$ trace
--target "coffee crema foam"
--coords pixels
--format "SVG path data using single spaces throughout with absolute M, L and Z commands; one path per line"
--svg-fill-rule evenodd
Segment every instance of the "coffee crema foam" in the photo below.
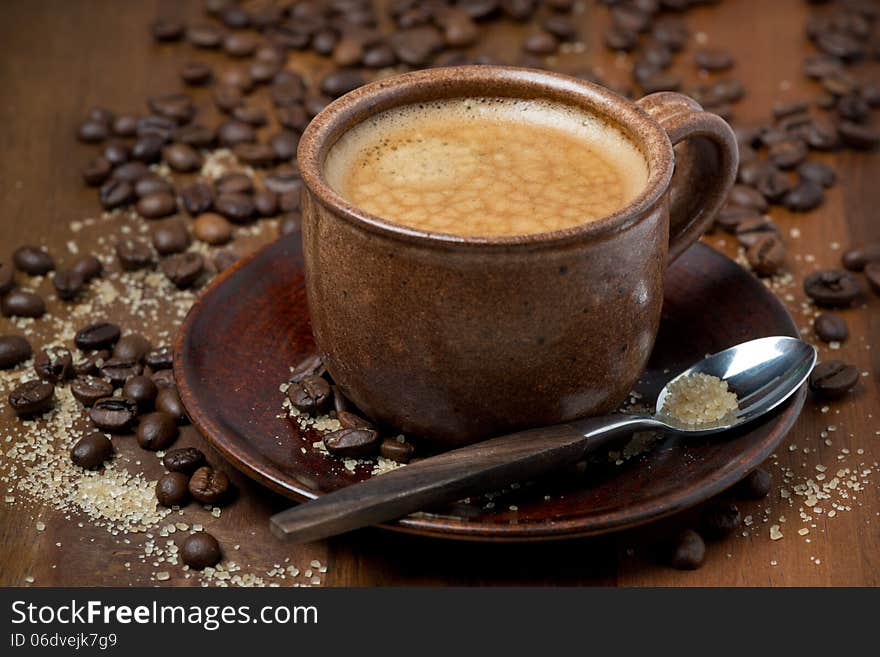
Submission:
M 619 130 L 582 111 L 543 101 L 494 98 L 465 98 L 407 106 L 380 113 L 346 132 L 328 153 L 324 172 L 332 189 L 362 210 L 391 222 L 425 231 L 468 236 L 509 236 L 557 231 L 600 219 L 628 204 L 645 188 L 649 168 L 642 154 Z

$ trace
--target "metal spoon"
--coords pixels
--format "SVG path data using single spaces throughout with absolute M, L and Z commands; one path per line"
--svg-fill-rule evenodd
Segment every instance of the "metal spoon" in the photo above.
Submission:
M 747 423 L 774 409 L 798 390 L 808 377 L 816 361 L 816 350 L 812 345 L 792 337 L 768 337 L 744 343 L 710 356 L 678 375 L 659 393 L 655 414 L 616 414 L 588 418 L 499 437 L 434 456 L 331 493 L 273 516 L 270 523 L 274 535 L 295 542 L 307 542 L 346 532 L 358 528 L 395 519 L 420 510 L 539 476 L 584 459 L 587 454 L 606 445 L 612 440 L 636 431 L 655 430 L 688 436 L 702 436 L 722 432 Z M 711 424 L 685 424 L 664 412 L 663 407 L 672 381 L 697 372 L 713 375 L 725 381 L 738 398 L 738 410 Z

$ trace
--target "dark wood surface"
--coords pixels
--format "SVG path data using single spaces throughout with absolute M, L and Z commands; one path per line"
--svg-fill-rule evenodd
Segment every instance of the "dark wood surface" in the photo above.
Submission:
M 311 499 L 368 478 L 372 466 L 364 463 L 351 472 L 340 461 L 312 448 L 321 435 L 301 428 L 278 410 L 283 399 L 277 386 L 287 378 L 289 363 L 299 362 L 315 351 L 303 282 L 301 242 L 296 235 L 276 241 L 215 281 L 194 306 L 177 335 L 176 379 L 194 422 L 211 443 L 236 467 L 273 490 L 297 500 Z M 428 536 L 478 540 L 524 540 L 596 534 L 637 525 L 696 505 L 730 486 L 766 459 L 796 418 L 804 401 L 801 393 L 793 404 L 731 435 L 702 440 L 668 436 L 645 453 L 616 465 L 604 454 L 592 460 L 583 472 L 562 455 L 542 457 L 541 461 L 559 461 L 547 477 L 530 485 L 507 490 L 507 483 L 531 482 L 530 461 L 509 464 L 514 479 L 493 481 L 489 474 L 499 465 L 483 455 L 471 462 L 488 470 L 481 486 L 453 498 L 452 502 L 471 495 L 469 502 L 435 510 L 432 515 L 407 518 L 394 528 Z M 659 337 L 636 392 L 652 402 L 668 379 L 703 357 L 750 339 L 772 335 L 797 335 L 797 330 L 783 305 L 761 283 L 737 264 L 705 245 L 695 245 L 667 271 L 665 301 Z M 402 491 L 424 482 L 422 473 L 434 471 L 425 462 L 402 469 Z M 342 519 L 328 508 L 322 514 L 335 522 Z M 531 448 L 542 443 L 537 439 L 520 443 Z M 700 309 L 714 304 L 715 313 L 700 313 Z M 317 522 L 322 512 L 305 512 Z M 377 479 L 385 483 L 396 472 Z M 242 345 L 229 351 L 228 344 Z
M 216 520 L 201 509 L 187 510 L 187 522 L 203 522 L 244 572 L 286 585 L 304 578 L 272 579 L 266 574 L 278 565 L 296 564 L 303 572 L 314 559 L 329 567 L 320 577 L 324 585 L 456 584 L 673 585 L 875 585 L 880 583 L 880 501 L 878 477 L 880 347 L 868 348 L 880 331 L 880 302 L 872 296 L 865 307 L 844 311 L 853 336 L 838 352 L 822 348 L 821 358 L 843 357 L 868 373 L 848 399 L 827 405 L 810 401 L 789 436 L 767 465 L 776 482 L 768 500 L 739 503 L 743 514 L 753 516 L 746 533 L 710 545 L 703 569 L 680 573 L 656 563 L 650 543 L 692 519 L 686 516 L 642 529 L 598 538 L 546 544 L 501 545 L 440 542 L 372 530 L 303 546 L 289 547 L 270 537 L 266 518 L 289 503 L 235 474 L 239 499 Z M 5 48 L 0 64 L 0 139 L 0 243 L 5 253 L 21 243 L 40 243 L 65 256 L 68 240 L 92 238 L 96 231 L 72 234 L 68 222 L 99 214 L 94 192 L 82 187 L 78 171 L 94 150 L 74 141 L 75 127 L 91 106 L 101 103 L 117 110 L 141 110 L 146 96 L 178 88 L 176 69 L 189 55 L 186 47 L 153 46 L 145 25 L 158 14 L 197 16 L 199 7 L 155 0 L 137 3 L 36 1 L 4 3 L 0 11 L 0 36 Z M 0 585 L 149 585 L 156 570 L 168 570 L 170 578 L 162 584 L 197 585 L 197 578 L 185 579 L 179 568 L 141 563 L 143 535 L 114 536 L 72 513 L 59 513 L 17 494 L 15 503 L 0 503 Z M 773 101 L 801 99 L 814 88 L 801 77 L 800 62 L 804 50 L 803 25 L 808 5 L 800 0 L 765 2 L 738 0 L 689 13 L 690 29 L 707 34 L 710 43 L 738 52 L 736 72 L 747 85 L 748 97 L 735 108 L 742 121 L 764 121 Z M 838 264 L 841 247 L 880 237 L 879 153 L 848 153 L 826 155 L 841 179 L 820 210 L 800 217 L 772 210 L 786 235 L 797 226 L 801 237 L 787 238 L 794 275 Z M 835 517 L 815 514 L 807 536 L 798 536 L 800 499 L 782 499 L 779 490 L 785 468 L 793 472 L 793 484 L 816 476 L 816 464 L 867 471 L 861 491 L 849 491 Z M 606 11 L 590 7 L 584 15 L 588 48 L 582 59 L 600 63 L 608 79 L 624 79 L 596 36 L 607 19 Z M 809 326 L 800 308 L 803 297 L 797 283 L 780 290 L 800 327 Z M 4 402 L 0 402 L 0 440 L 4 440 L 15 420 Z M 518 43 L 507 28 L 494 31 L 489 40 L 503 48 Z M 733 239 L 719 234 L 707 240 L 734 256 Z M 186 429 L 179 444 L 205 444 L 192 427 Z M 768 528 L 782 517 L 783 540 L 770 540 Z M 158 463 L 144 461 L 144 473 L 153 479 L 161 472 Z M 269 229 L 245 242 L 256 244 L 272 237 Z M 877 79 L 876 63 L 863 66 L 864 74 Z M 680 69 L 693 73 L 688 54 L 682 55 Z M 827 446 L 820 434 L 835 425 Z M 4 471 L 3 490 L 16 486 Z M 169 311 L 163 320 L 169 328 L 176 322 Z M 0 333 L 8 331 L 8 322 L 0 318 Z M 136 446 L 122 455 L 135 459 Z

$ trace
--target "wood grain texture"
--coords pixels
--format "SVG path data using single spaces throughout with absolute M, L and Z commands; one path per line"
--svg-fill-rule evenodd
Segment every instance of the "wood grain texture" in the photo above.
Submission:
M 323 581 L 329 585 L 737 585 L 880 585 L 880 494 L 875 473 L 869 486 L 849 498 L 850 511 L 815 516 L 808 537 L 799 537 L 794 530 L 799 507 L 774 494 L 765 501 L 740 503 L 741 512 L 754 518 L 748 534 L 710 545 L 703 569 L 682 573 L 665 568 L 652 558 L 651 541 L 694 519 L 690 514 L 642 529 L 603 537 L 550 544 L 455 544 L 368 530 L 337 539 L 290 548 L 271 538 L 266 519 L 289 502 L 233 473 L 240 498 L 215 521 L 196 508 L 188 521 L 203 521 L 234 559 L 250 570 L 264 572 L 287 559 L 301 568 L 315 558 L 330 567 Z M 5 252 L 24 242 L 40 242 L 61 253 L 69 238 L 68 221 L 97 213 L 95 194 L 81 185 L 78 170 L 94 150 L 74 141 L 75 127 L 91 106 L 102 103 L 119 111 L 141 109 L 148 95 L 178 88 L 176 69 L 188 56 L 188 49 L 152 45 L 145 27 L 157 14 L 197 17 L 198 5 L 156 0 L 121 4 L 108 0 L 4 2 L 0 10 L 0 34 L 5 50 L 0 62 L 0 173 L 0 247 Z M 68 518 L 40 505 L 0 504 L 0 585 L 20 585 L 33 578 L 35 585 L 149 585 L 151 568 L 138 563 L 142 538 L 132 537 L 130 545 L 74 516 Z M 822 347 L 820 358 L 841 357 L 868 373 L 848 400 L 827 405 L 810 401 L 769 468 L 778 482 L 783 468 L 791 468 L 800 480 L 814 475 L 817 463 L 836 468 L 838 463 L 877 469 L 880 422 L 880 347 L 868 348 L 880 333 L 880 302 L 872 296 L 865 307 L 844 311 L 852 336 L 837 352 Z M 804 47 L 803 22 L 809 5 L 801 0 L 734 0 L 688 13 L 690 29 L 707 34 L 710 44 L 737 52 L 737 73 L 747 85 L 748 96 L 734 108 L 738 120 L 765 121 L 772 101 L 802 99 L 814 90 L 799 72 Z M 775 208 L 772 213 L 787 235 L 797 226 L 801 237 L 787 239 L 795 275 L 838 264 L 841 249 L 854 242 L 880 238 L 877 210 L 880 205 L 880 153 L 827 154 L 821 158 L 836 167 L 840 181 L 818 211 L 799 217 Z M 597 62 L 610 80 L 624 80 L 613 56 L 603 51 L 598 34 L 608 18 L 605 10 L 591 6 L 583 15 L 588 48 L 580 60 Z M 509 52 L 518 42 L 511 28 L 493 30 L 486 43 Z M 801 291 L 793 285 L 787 302 L 801 328 L 809 325 L 800 313 Z M 717 235 L 706 239 L 732 256 L 737 251 L 729 236 Z M 0 408 L 0 440 L 14 421 L 5 403 Z M 767 528 L 782 516 L 784 540 L 770 541 Z M 186 429 L 179 444 L 207 446 L 191 427 Z M 859 65 L 861 76 L 878 81 L 877 63 Z M 695 78 L 689 52 L 680 56 L 678 68 Z M 175 569 L 166 585 L 194 585 Z M 157 463 L 144 461 L 144 471 L 154 479 L 161 471 Z M 828 446 L 820 436 L 831 425 L 837 427 Z M 34 530 L 37 517 L 47 524 L 44 532 Z M 219 455 L 209 450 L 209 458 L 220 463 Z M 0 334 L 8 325 L 0 318 Z

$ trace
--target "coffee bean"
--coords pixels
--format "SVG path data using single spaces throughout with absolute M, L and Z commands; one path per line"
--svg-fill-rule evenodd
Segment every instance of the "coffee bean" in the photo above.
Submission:
M 101 375 L 110 379 L 111 383 L 117 386 L 121 386 L 131 377 L 143 374 L 143 368 L 141 364 L 134 359 L 112 357 L 106 360 L 100 370 Z
M 232 150 L 237 159 L 241 162 L 252 167 L 267 167 L 273 164 L 276 158 L 274 149 L 269 144 L 257 143 L 241 143 L 234 146 Z
M 73 380 L 70 387 L 72 395 L 85 406 L 89 407 L 99 400 L 113 395 L 113 386 L 109 383 L 102 379 L 94 376 L 86 375 L 80 376 Z
M 296 105 L 300 104 L 304 97 L 305 91 L 305 84 L 301 76 L 297 73 L 292 71 L 282 70 L 279 74 L 275 76 L 270 89 L 270 93 L 273 103 L 278 107 L 283 107 Z
M 46 250 L 39 247 L 31 246 L 22 246 L 15 250 L 13 254 L 13 261 L 17 269 L 32 276 L 39 276 L 44 275 L 51 271 L 55 268 L 54 262 L 52 258 Z
M 326 368 L 320 355 L 316 353 L 310 355 L 297 363 L 291 373 L 289 380 L 292 384 L 300 382 L 307 377 L 322 377 L 326 372 Z
M 838 360 L 832 360 L 818 364 L 810 375 L 809 384 L 811 390 L 824 398 L 835 399 L 843 396 L 858 383 L 859 371 L 857 367 Z
M 135 135 L 139 118 L 135 115 L 129 114 L 123 114 L 116 117 L 112 124 L 112 133 L 121 137 L 131 137 Z
M 126 143 L 117 140 L 106 143 L 101 154 L 108 162 L 114 166 L 122 164 L 128 161 L 130 157 L 130 150 Z
M 337 414 L 337 418 L 340 424 L 343 429 L 374 429 L 373 424 L 368 420 L 354 413 L 347 411 L 339 411 Z
M 248 71 L 254 82 L 261 84 L 269 83 L 281 69 L 282 64 L 279 62 L 255 61 L 249 65 Z
M 82 141 L 88 143 L 99 143 L 108 137 L 109 133 L 109 127 L 105 123 L 92 120 L 87 120 L 80 124 L 77 133 L 78 138 Z
M 229 194 L 241 194 L 250 195 L 254 190 L 254 186 L 253 181 L 249 175 L 241 172 L 229 172 L 221 176 L 214 181 L 215 190 L 218 195 Z
M 249 105 L 240 105 L 233 110 L 233 118 L 238 121 L 257 127 L 265 125 L 269 119 L 267 113 L 263 108 Z
M 171 348 L 166 346 L 156 348 L 152 349 L 145 354 L 144 359 L 145 364 L 154 371 L 169 369 L 173 366 L 173 353 Z
M 196 448 L 189 447 L 169 450 L 164 456 L 162 461 L 165 468 L 172 472 L 177 472 L 186 474 L 190 474 L 205 464 L 206 460 L 204 453 Z
M 297 148 L 299 143 L 299 137 L 296 133 L 286 130 L 273 134 L 270 140 L 270 145 L 278 159 L 288 161 L 293 159 L 296 155 Z
M 207 63 L 199 61 L 188 61 L 180 68 L 180 75 L 185 84 L 193 86 L 201 86 L 207 84 L 213 78 L 213 72 L 211 67 Z
M 233 233 L 232 225 L 223 217 L 214 213 L 205 213 L 198 216 L 195 221 L 193 227 L 193 231 L 196 238 L 201 241 L 211 245 L 221 245 L 227 243 L 232 239 Z
M 772 169 L 759 179 L 756 185 L 758 191 L 771 201 L 778 202 L 791 190 L 794 185 L 788 175 L 776 169 Z
M 814 319 L 813 324 L 814 330 L 817 336 L 825 342 L 841 342 L 846 340 L 848 336 L 848 328 L 844 318 L 837 314 L 830 312 L 818 314 Z
M 176 129 L 173 135 L 173 139 L 178 142 L 188 145 L 194 148 L 203 148 L 205 149 L 213 147 L 216 140 L 216 133 L 213 128 L 197 123 L 191 123 Z
M 714 72 L 726 70 L 732 68 L 734 64 L 733 56 L 725 50 L 712 48 L 701 48 L 695 52 L 694 60 L 698 68 L 705 70 Z
M 703 540 L 698 533 L 689 529 L 681 532 L 674 538 L 669 548 L 669 565 L 674 568 L 680 570 L 694 570 L 700 567 L 704 563 L 706 547 Z
M 773 144 L 769 149 L 768 154 L 768 160 L 773 164 L 781 169 L 790 169 L 795 167 L 804 161 L 807 155 L 807 145 L 800 139 L 788 138 Z
M 320 88 L 323 93 L 335 98 L 343 95 L 365 84 L 366 80 L 362 72 L 355 69 L 338 69 L 325 76 L 320 83 Z
M 880 131 L 874 130 L 870 126 L 862 125 L 849 121 L 841 121 L 838 125 L 838 130 L 840 137 L 845 144 L 857 149 L 866 150 L 875 148 L 880 142 Z
M 146 415 L 142 417 L 136 431 L 137 442 L 144 449 L 155 451 L 162 450 L 171 445 L 177 439 L 179 432 L 175 418 L 168 413 L 157 411 Z
M 397 439 L 391 438 L 382 441 L 379 450 L 381 456 L 399 463 L 409 463 L 414 456 L 415 450 L 412 444 L 398 441 Z
M 255 208 L 253 200 L 250 196 L 240 193 L 221 193 L 214 202 L 214 207 L 216 211 L 234 223 L 245 223 L 251 220 L 255 212 Z
M 854 92 L 838 99 L 836 106 L 838 116 L 842 119 L 859 123 L 864 123 L 869 118 L 871 109 L 867 102 L 862 98 L 860 94 Z
M 788 210 L 798 212 L 804 212 L 812 210 L 821 205 L 824 199 L 824 193 L 821 185 L 817 183 L 807 180 L 802 180 L 784 195 L 783 200 L 783 204 Z
M 152 379 L 143 375 L 130 377 L 125 383 L 122 392 L 123 396 L 136 402 L 140 413 L 151 408 L 158 393 L 158 389 Z
M 300 380 L 292 382 L 287 392 L 288 397 L 293 406 L 298 410 L 305 413 L 318 414 L 325 409 L 330 401 L 331 392 L 328 382 L 320 376 L 306 375 Z
M 148 167 L 142 162 L 127 162 L 116 167 L 111 174 L 111 180 L 128 183 L 133 193 L 135 183 L 141 179 L 152 174 Z M 117 194 L 121 194 L 119 191 Z
M 111 163 L 105 157 L 99 156 L 89 161 L 82 172 L 83 178 L 87 185 L 94 186 L 99 185 L 105 181 L 111 173 L 112 167 Z
M 172 196 L 176 193 L 174 187 L 166 180 L 157 175 L 149 175 L 135 182 L 134 186 L 136 197 L 143 198 L 155 194 L 167 194 Z
M 222 84 L 214 86 L 213 93 L 213 100 L 215 105 L 221 112 L 230 113 L 242 103 L 243 97 L 242 91 L 237 87 L 226 84 Z
M 64 347 L 52 347 L 42 349 L 35 359 L 34 364 L 34 368 L 35 372 L 40 379 L 48 381 L 52 383 L 59 383 L 65 381 L 73 376 L 73 359 L 69 350 Z
M 154 372 L 151 376 L 151 378 L 156 385 L 160 392 L 166 388 L 175 388 L 175 381 L 172 369 L 165 369 Z M 157 404 L 158 402 L 158 394 L 157 396 Z M 166 410 L 167 413 L 167 409 L 159 409 L 162 410 Z
M 833 186 L 836 180 L 836 175 L 833 169 L 829 166 L 823 163 L 814 161 L 805 161 L 798 167 L 797 172 L 802 180 L 813 182 L 825 188 Z
M 738 242 L 743 246 L 748 247 L 752 246 L 766 237 L 771 236 L 778 238 L 781 237 L 780 231 L 774 222 L 765 216 L 761 216 L 744 221 L 737 226 L 735 230 L 735 234 Z
M 768 207 L 767 201 L 759 191 L 752 187 L 740 184 L 735 184 L 731 189 L 728 198 L 729 202 L 735 205 L 754 209 L 760 212 L 765 212 Z
M 257 212 L 260 216 L 265 217 L 273 216 L 278 213 L 279 205 L 279 200 L 277 195 L 271 191 L 267 190 L 261 190 L 254 195 L 254 205 Z
M 283 213 L 288 213 L 297 211 L 300 209 L 301 197 L 299 190 L 294 191 L 287 191 L 278 195 L 278 204 L 279 210 Z
M 34 417 L 43 413 L 51 407 L 54 400 L 54 385 L 48 382 L 39 380 L 34 380 L 21 383 L 8 395 L 8 403 L 17 416 L 24 418 Z
M 12 264 L 0 262 L 0 297 L 1 297 L 13 289 L 15 285 L 15 271 Z
M 13 289 L 0 299 L 0 314 L 6 317 L 19 317 L 40 318 L 45 314 L 46 310 L 45 303 L 39 295 L 21 290 Z
M 155 40 L 161 42 L 178 41 L 183 35 L 185 27 L 181 21 L 171 18 L 159 18 L 152 22 L 150 29 L 152 35 Z
M 168 508 L 185 506 L 189 500 L 189 492 L 188 488 L 189 476 L 180 472 L 170 472 L 162 476 L 157 482 L 155 490 L 157 500 L 159 504 Z
M 137 140 L 134 144 L 131 151 L 131 156 L 137 161 L 148 164 L 160 161 L 162 151 L 165 141 L 163 137 L 157 134 L 147 134 Z
M 121 331 L 118 325 L 107 322 L 99 322 L 85 327 L 79 330 L 75 335 L 74 341 L 77 347 L 82 350 L 95 350 L 112 347 L 120 338 Z
M 700 518 L 700 528 L 704 536 L 715 539 L 723 538 L 730 535 L 742 525 L 742 518 L 738 507 L 730 502 L 714 502 L 703 509 Z
M 136 238 L 128 238 L 120 240 L 117 244 L 115 248 L 121 268 L 125 271 L 133 271 L 151 267 L 153 264 L 153 252 L 149 246 L 141 240 Z
M 74 375 L 79 376 L 97 374 L 100 367 L 102 367 L 105 361 L 110 358 L 110 351 L 103 349 L 88 354 L 83 358 L 73 363 Z
M 183 424 L 189 421 L 185 408 L 181 400 L 176 386 L 163 387 L 157 381 L 157 385 L 160 389 L 157 396 L 155 404 L 156 410 L 164 412 L 174 417 L 177 422 Z M 168 369 L 167 372 L 172 372 Z
M 87 255 L 79 258 L 71 265 L 70 271 L 79 274 L 85 282 L 100 277 L 103 273 L 103 266 L 100 260 L 96 257 L 92 255 Z
M 311 118 L 315 117 L 319 113 L 332 102 L 333 98 L 322 94 L 310 94 L 304 99 L 303 104 L 304 109 L 307 115 Z
M 270 174 L 264 177 L 263 181 L 266 188 L 270 191 L 276 194 L 282 194 L 291 193 L 298 198 L 301 195 L 302 183 L 298 170 L 294 167 L 289 165 L 280 165 Z
M 111 459 L 114 451 L 113 444 L 107 437 L 102 434 L 97 432 L 93 432 L 83 437 L 75 443 L 70 452 L 71 459 L 74 464 L 85 469 L 92 470 L 98 469 L 107 461 Z
M 257 44 L 256 38 L 252 34 L 245 32 L 233 32 L 226 35 L 222 42 L 222 46 L 225 52 L 231 56 L 236 57 L 246 57 L 252 54 L 256 50 Z
M 717 227 L 729 233 L 734 233 L 741 224 L 750 221 L 764 221 L 762 214 L 758 211 L 751 208 L 735 205 L 725 205 L 716 217 L 715 223 Z
M 365 49 L 361 62 L 365 67 L 377 69 L 378 68 L 384 68 L 392 66 L 397 62 L 397 58 L 392 48 L 386 43 L 381 43 Z
M 204 270 L 204 259 L 201 254 L 194 252 L 186 252 L 171 256 L 162 261 L 161 266 L 162 271 L 169 280 L 180 289 L 184 289 L 192 286 L 198 279 Z
M 637 32 L 623 27 L 619 25 L 613 24 L 604 33 L 604 40 L 605 44 L 610 50 L 626 52 L 634 50 L 639 42 L 639 37 Z
M 763 160 L 756 159 L 751 161 L 741 162 L 738 171 L 738 181 L 746 185 L 754 186 L 765 176 L 774 169 L 769 163 Z
M 138 119 L 136 134 L 140 139 L 148 135 L 155 135 L 165 142 L 169 140 L 174 132 L 178 127 L 178 123 L 170 117 L 152 115 Z
M 99 201 L 104 209 L 109 210 L 131 203 L 135 198 L 133 187 L 130 183 L 115 179 L 111 179 L 103 184 L 99 191 Z
M 397 58 L 403 62 L 412 66 L 420 66 L 426 64 L 434 53 L 441 49 L 443 45 L 443 39 L 439 31 L 434 26 L 425 25 L 398 31 L 392 34 L 389 40 L 389 44 Z
M 214 505 L 223 501 L 227 496 L 229 492 L 229 480 L 226 474 L 209 466 L 203 466 L 196 470 L 191 477 L 189 483 L 189 490 L 193 498 L 202 503 Z
M 189 213 L 194 216 L 208 211 L 213 206 L 213 195 L 210 186 L 204 183 L 194 183 L 185 187 L 181 191 L 181 195 L 184 206 Z
M 152 244 L 158 254 L 165 255 L 180 253 L 186 250 L 192 241 L 187 227 L 179 219 L 171 219 L 163 222 L 152 231 Z
M 180 124 L 188 123 L 195 116 L 195 109 L 192 98 L 187 93 L 173 93 L 149 98 L 147 102 L 150 109 L 154 114 Z
M 99 429 L 109 432 L 123 432 L 130 427 L 137 415 L 137 406 L 134 401 L 119 397 L 108 397 L 95 401 L 89 412 L 89 416 L 92 421 Z
M 845 268 L 854 271 L 862 271 L 870 262 L 880 262 L 880 242 L 872 242 L 863 246 L 850 248 L 842 255 L 842 263 Z
M 218 128 L 217 134 L 219 142 L 224 146 L 231 147 L 237 144 L 254 142 L 256 139 L 256 133 L 253 127 L 247 124 L 237 120 L 223 122 Z
M 364 52 L 364 45 L 360 40 L 349 37 L 342 37 L 335 45 L 332 50 L 332 59 L 337 66 L 344 67 L 349 67 L 359 64 L 363 58 Z
M 324 56 L 329 56 L 333 51 L 338 40 L 338 36 L 334 31 L 327 29 L 318 32 L 313 36 L 311 46 L 312 50 L 317 53 Z
M 202 157 L 196 150 L 187 144 L 179 143 L 173 143 L 163 149 L 162 154 L 163 159 L 173 171 L 180 172 L 191 172 L 196 171 L 202 167 Z
M 203 531 L 188 536 L 181 547 L 180 554 L 182 561 L 191 568 L 199 570 L 217 565 L 220 561 L 222 557 L 220 547 L 216 539 L 211 535 Z
M 33 352 L 30 343 L 23 337 L 15 335 L 0 335 L 0 370 L 11 369 L 24 362 L 30 358 Z
M 876 262 L 872 262 L 867 264 L 864 270 L 865 275 L 870 287 L 875 294 L 880 295 L 880 263 Z
M 853 303 L 862 293 L 862 287 L 856 278 L 846 270 L 826 270 L 814 272 L 806 277 L 803 284 L 805 293 L 818 305 L 831 307 L 840 306 L 847 306 Z
M 762 468 L 756 468 L 733 487 L 733 492 L 739 497 L 749 499 L 761 499 L 767 496 L 770 490 L 772 479 L 770 473 L 766 470 Z
M 353 428 L 349 429 L 342 429 L 328 433 L 324 437 L 324 444 L 330 453 L 341 458 L 354 458 L 370 456 L 378 452 L 381 439 L 378 432 L 373 429 L 366 429 Z
M 85 282 L 81 275 L 71 270 L 59 270 L 54 273 L 52 277 L 52 282 L 59 299 L 66 300 L 72 300 L 79 294 L 83 287 Z

